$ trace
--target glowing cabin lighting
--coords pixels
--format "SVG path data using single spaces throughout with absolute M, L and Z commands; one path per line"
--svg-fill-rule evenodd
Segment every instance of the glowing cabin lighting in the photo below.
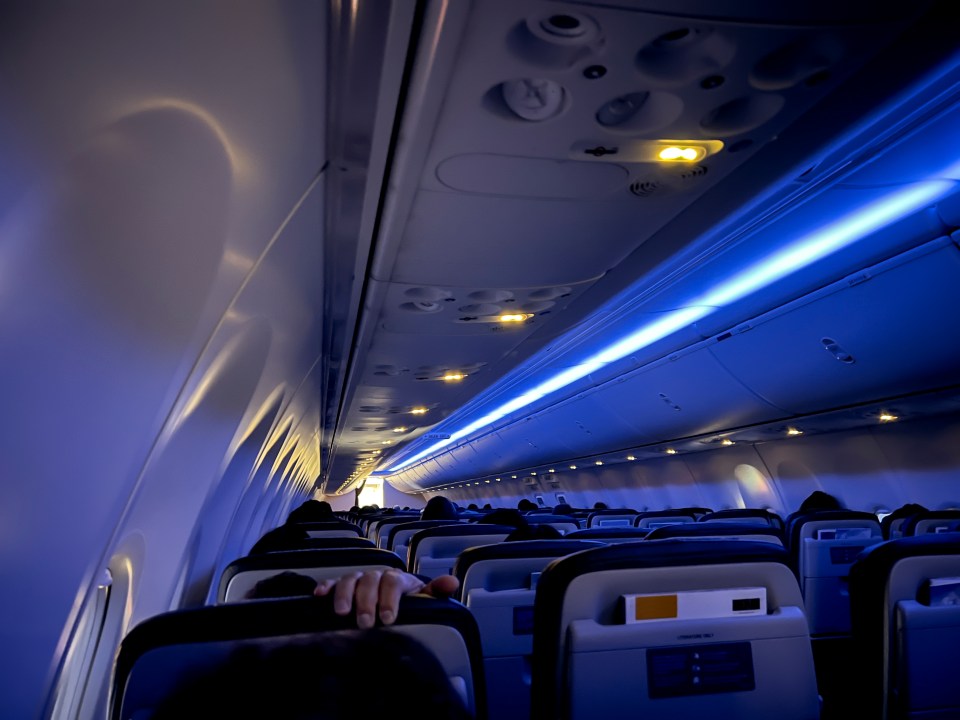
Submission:
M 380 442 L 382 443 L 380 444 L 387 445 L 391 444 L 391 441 L 387 440 L 385 440 Z
M 416 407 L 412 409 L 411 408 L 410 413 L 416 415 L 420 415 L 425 414 L 428 410 L 427 408 L 423 407 Z
M 926 180 L 894 191 L 792 242 L 719 283 L 685 307 L 664 314 L 658 319 L 646 324 L 578 364 L 571 366 L 453 433 L 387 469 L 387 473 L 394 473 L 519 410 L 589 375 L 682 329 L 724 307 L 742 299 L 856 242 L 891 223 L 944 197 L 954 188 L 956 183 L 950 180 Z M 942 172 L 947 176 L 954 174 L 960 167 L 952 166 Z
M 397 427 L 392 430 L 395 433 L 401 433 L 406 432 L 407 428 L 405 427 Z
M 490 484 L 492 480 L 486 479 L 483 481 L 487 484 Z
M 555 473 L 555 469 L 552 468 L 547 471 L 550 473 Z
M 731 446 L 735 444 L 736 443 L 728 438 L 724 438 L 720 443 L 724 446 Z
M 892 422 L 898 420 L 899 416 L 890 413 L 884 412 L 877 417 L 882 422 Z
M 692 162 L 701 158 L 706 153 L 702 148 L 673 146 L 669 146 L 662 149 L 658 154 L 658 159 L 665 161 L 679 161 Z
M 501 478 L 497 477 L 499 478 L 495 478 L 496 483 L 497 482 L 501 482 Z
M 463 373 L 455 372 L 450 372 L 443 375 L 441 379 L 446 382 L 455 382 L 460 381 L 467 377 L 467 375 Z
M 578 469 L 576 465 L 571 465 L 570 464 L 569 469 L 574 470 Z
M 625 458 L 629 461 L 635 461 L 636 459 L 636 457 L 632 455 L 629 455 Z
M 798 436 L 803 434 L 803 431 L 797 428 L 791 427 L 786 430 L 787 436 Z
M 604 464 L 603 461 L 599 460 L 597 461 L 595 461 L 595 465 L 600 466 L 601 466 Z
M 512 480 L 513 479 L 517 479 L 517 475 L 511 475 Z
M 533 316 L 533 313 L 509 313 L 507 314 L 503 314 L 498 317 L 498 321 L 505 323 L 515 323 L 522 322 Z
M 677 454 L 678 450 L 671 448 L 667 448 L 664 452 L 669 455 L 673 455 Z

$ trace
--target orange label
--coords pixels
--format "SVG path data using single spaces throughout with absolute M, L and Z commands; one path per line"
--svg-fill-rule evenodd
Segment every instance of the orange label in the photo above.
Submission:
M 676 618 L 678 613 L 678 603 L 676 595 L 665 595 L 661 596 L 635 597 L 635 620 L 643 620 Z

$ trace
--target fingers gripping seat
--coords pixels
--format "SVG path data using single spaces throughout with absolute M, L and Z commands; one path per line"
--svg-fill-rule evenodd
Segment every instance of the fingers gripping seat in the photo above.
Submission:
M 578 720 L 595 717 L 734 718 L 809 720 L 819 717 L 819 702 L 808 628 L 799 587 L 784 550 L 768 542 L 678 539 L 614 545 L 580 552 L 550 563 L 539 578 L 534 611 L 532 717 Z M 632 595 L 660 596 L 635 607 L 660 607 L 655 618 L 626 623 Z M 699 591 L 720 591 L 738 589 L 725 597 L 726 608 L 694 618 L 707 601 L 720 601 L 716 593 L 678 596 Z M 750 598 L 765 595 L 766 612 Z M 667 618 L 672 613 L 686 617 Z
M 340 548 L 269 553 L 244 557 L 230 563 L 221 576 L 217 599 L 219 603 L 243 601 L 249 592 L 260 582 L 285 571 L 293 571 L 318 581 L 338 577 L 357 570 L 392 569 L 405 570 L 405 564 L 395 553 L 370 547 L 360 548 Z

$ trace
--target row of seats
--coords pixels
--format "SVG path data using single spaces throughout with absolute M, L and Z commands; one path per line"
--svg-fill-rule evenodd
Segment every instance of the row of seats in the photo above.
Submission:
M 503 543 L 505 528 L 459 523 L 420 528 L 439 545 L 451 538 L 461 538 L 455 555 L 437 550 L 423 556 L 439 562 L 414 569 L 451 570 L 460 579 L 459 601 L 426 601 L 414 623 L 405 597 L 398 624 L 422 626 L 425 637 L 438 636 L 430 616 L 443 605 L 467 612 L 458 623 L 476 629 L 475 644 L 442 630 L 433 649 L 477 718 L 490 714 L 505 719 L 533 717 L 590 717 L 616 712 L 687 717 L 819 717 L 820 707 L 814 652 L 817 623 L 808 616 L 833 592 L 854 609 L 853 640 L 845 691 L 884 713 L 854 712 L 862 717 L 957 717 L 960 701 L 948 680 L 947 651 L 960 645 L 960 605 L 944 604 L 960 586 L 960 535 L 948 531 L 884 543 L 867 518 L 819 512 L 789 523 L 790 551 L 777 527 L 736 524 L 665 526 L 652 529 L 641 542 L 607 543 L 602 537 L 538 540 Z M 325 548 L 253 555 L 230 566 L 221 580 L 220 599 L 234 609 L 230 618 L 218 608 L 176 612 L 144 623 L 125 640 L 118 669 L 116 717 L 135 717 L 135 709 L 157 703 L 157 692 L 148 679 L 196 656 L 194 645 L 224 645 L 204 662 L 216 660 L 234 640 L 343 629 L 347 620 L 331 617 L 321 598 L 241 602 L 258 583 L 288 568 L 318 580 L 366 567 L 407 567 L 398 555 L 355 533 L 349 538 L 312 537 L 333 543 L 364 540 L 366 547 Z M 676 598 L 746 590 L 755 594 L 743 599 L 740 611 L 683 617 Z M 661 614 L 638 620 L 639 596 L 653 596 Z M 448 647 L 461 647 L 459 665 L 443 655 Z M 325 624 L 308 624 L 305 615 L 323 615 Z M 761 590 L 764 606 L 761 613 L 752 605 Z M 265 620 L 274 614 L 284 614 L 290 623 Z M 841 574 L 816 574 L 835 566 L 842 567 Z M 663 610 L 673 596 L 675 618 Z M 481 529 L 479 537 L 461 534 Z M 621 531 L 617 526 L 592 531 Z M 141 656 L 154 658 L 140 667 Z

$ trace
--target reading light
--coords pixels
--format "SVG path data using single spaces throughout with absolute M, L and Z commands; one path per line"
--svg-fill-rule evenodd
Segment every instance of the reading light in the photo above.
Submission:
M 803 434 L 803 431 L 797 428 L 793 427 L 789 427 L 786 432 L 788 436 L 798 436 Z
M 534 471 L 530 472 L 531 476 L 535 476 L 538 474 Z
M 577 466 L 575 465 L 571 465 L 568 467 L 572 470 L 576 470 L 577 468 Z
M 534 316 L 534 313 L 506 313 L 508 314 L 503 314 L 498 317 L 498 321 L 505 323 L 517 323 L 522 322 Z
M 669 162 L 693 162 L 702 158 L 706 153 L 703 148 L 691 147 L 669 146 L 662 149 L 658 154 L 658 159 Z
M 501 478 L 497 477 L 499 478 L 495 478 L 496 483 L 497 482 L 501 482 Z
M 728 438 L 724 438 L 720 443 L 724 446 L 731 446 L 735 444 L 736 443 Z
M 671 448 L 667 448 L 664 452 L 669 455 L 673 455 L 677 454 L 678 450 Z
M 387 440 L 385 440 L 380 442 L 382 443 L 380 444 L 387 445 L 391 444 L 391 441 Z
M 492 482 L 488 479 L 486 479 L 483 481 L 487 484 L 489 484 Z
M 511 477 L 512 479 L 516 479 L 517 477 L 517 475 L 512 475 Z
M 428 410 L 427 408 L 423 407 L 416 407 L 412 409 L 411 408 L 410 413 L 416 415 L 420 415 L 425 414 Z
M 625 458 L 629 461 L 635 461 L 636 459 L 636 457 L 631 455 L 629 455 Z
M 892 422 L 897 420 L 898 416 L 891 413 L 886 412 L 882 412 L 877 418 L 882 422 Z
M 392 430 L 395 433 L 401 433 L 406 431 L 408 429 L 405 427 L 397 427 Z
M 914 183 L 887 194 L 814 231 L 810 232 L 718 283 L 704 294 L 691 300 L 686 306 L 663 314 L 582 361 L 545 380 L 435 443 L 388 468 L 386 472 L 394 473 L 519 410 L 563 388 L 704 318 L 717 310 L 742 299 L 856 242 L 891 223 L 944 197 L 955 187 L 955 181 L 934 179 Z M 959 167 L 949 167 L 942 172 L 950 177 Z
M 550 473 L 555 473 L 555 469 L 552 468 L 547 471 Z
M 604 461 L 598 460 L 596 462 L 595 460 L 595 465 L 600 466 L 602 466 Z
M 454 372 L 447 372 L 441 379 L 447 382 L 456 382 L 462 380 L 468 376 L 464 373 Z

